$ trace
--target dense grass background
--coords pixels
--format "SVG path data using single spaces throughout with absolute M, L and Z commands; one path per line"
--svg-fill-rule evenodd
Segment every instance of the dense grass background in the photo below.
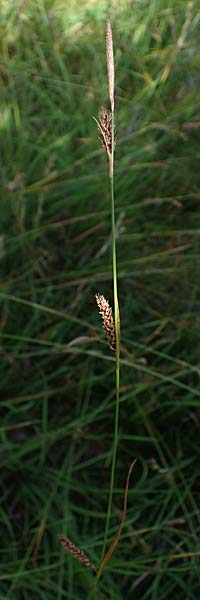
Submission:
M 0 600 L 81 600 L 87 598 L 93 581 L 92 574 L 63 551 L 57 539 L 59 532 L 67 535 L 98 564 L 101 554 L 108 498 L 115 407 L 114 360 L 106 344 L 94 298 L 97 291 L 112 299 L 109 186 L 106 157 L 100 146 L 94 120 L 100 107 L 107 102 L 107 87 L 104 40 L 106 18 L 109 12 L 113 28 L 116 64 L 117 142 L 115 180 L 118 247 L 119 289 L 122 323 L 120 430 L 113 512 L 109 539 L 113 540 L 120 518 L 126 477 L 131 461 L 137 456 L 137 464 L 131 479 L 126 524 L 119 544 L 99 584 L 97 598 L 117 600 L 197 600 L 200 596 L 199 562 L 200 502 L 200 388 L 199 384 L 200 318 L 199 314 L 200 160 L 200 47 L 199 43 L 200 9 L 198 0 L 153 0 L 117 1 L 36 0 L 32 1 L 0 0 L 1 68 L 1 215 L 0 250 L 1 272 L 1 509 L 1 557 Z

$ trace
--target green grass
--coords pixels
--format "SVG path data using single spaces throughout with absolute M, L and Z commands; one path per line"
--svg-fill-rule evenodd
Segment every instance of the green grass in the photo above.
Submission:
M 104 35 L 109 2 L 38 0 L 26 5 L 15 0 L 2 0 L 0 6 L 1 82 L 1 217 L 0 221 L 1 301 L 1 358 L 0 365 L 1 407 L 1 497 L 0 512 L 1 550 L 0 596 L 2 600 L 86 600 L 93 584 L 93 574 L 63 551 L 56 537 L 60 534 L 68 535 L 98 566 L 102 551 L 109 491 L 115 407 L 115 361 L 106 344 L 94 298 L 96 292 L 102 293 L 112 301 L 112 260 L 109 185 L 106 157 L 100 146 L 93 118 L 108 98 Z M 118 230 L 117 246 L 122 338 L 119 443 L 109 542 L 114 539 L 121 515 L 126 477 L 132 460 L 137 459 L 129 490 L 127 518 L 120 542 L 98 585 L 97 598 L 117 600 L 197 600 L 200 594 L 199 565 L 200 516 L 199 512 L 200 406 L 199 366 L 200 335 L 199 298 L 200 265 L 199 158 L 199 96 L 200 74 L 199 34 L 200 17 L 198 0 L 188 3 L 181 0 L 140 0 L 133 2 L 118 1 L 110 10 L 115 49 L 117 142 L 115 168 L 116 217 Z

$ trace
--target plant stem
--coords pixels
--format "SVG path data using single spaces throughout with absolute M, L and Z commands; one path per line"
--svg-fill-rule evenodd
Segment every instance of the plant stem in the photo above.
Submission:
M 111 201 L 111 210 L 112 232 L 112 254 L 113 276 L 114 307 L 115 336 L 116 336 L 116 392 L 115 415 L 113 448 L 110 483 L 108 506 L 104 539 L 101 562 L 102 562 L 105 552 L 107 541 L 111 513 L 112 501 L 114 486 L 115 473 L 118 438 L 119 408 L 119 398 L 120 376 L 120 326 L 119 309 L 117 285 L 117 269 L 116 246 L 115 210 L 114 187 L 114 142 L 114 110 L 112 113 L 112 151 L 110 171 Z

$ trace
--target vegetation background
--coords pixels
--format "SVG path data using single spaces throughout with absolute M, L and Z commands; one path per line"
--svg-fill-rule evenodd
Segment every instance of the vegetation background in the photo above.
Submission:
M 119 286 L 122 323 L 120 430 L 115 491 L 109 540 L 113 539 L 120 519 L 126 477 L 132 459 L 138 458 L 129 489 L 127 519 L 120 542 L 100 582 L 97 598 L 117 600 L 197 600 L 200 596 L 199 560 L 200 511 L 200 388 L 199 384 L 200 320 L 199 306 L 200 170 L 200 47 L 199 43 L 200 7 L 198 0 L 112 0 L 37 0 L 33 1 L 0 0 L 1 84 L 1 216 L 0 220 L 1 302 L 1 348 L 0 375 L 1 397 L 1 549 L 0 600 L 80 600 L 88 598 L 93 574 L 63 550 L 57 538 L 58 534 L 68 535 L 98 565 L 101 556 L 109 489 L 115 405 L 114 359 L 106 345 L 94 297 L 98 291 L 112 302 L 111 241 L 108 168 L 93 118 L 108 98 L 105 53 L 105 22 L 109 13 L 112 24 L 115 50 L 117 131 L 115 177 Z

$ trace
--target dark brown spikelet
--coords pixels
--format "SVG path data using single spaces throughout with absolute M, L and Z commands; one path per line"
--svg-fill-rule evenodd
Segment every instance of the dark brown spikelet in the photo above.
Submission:
M 89 559 L 82 550 L 81 550 L 68 538 L 62 535 L 59 535 L 58 538 L 59 540 L 62 544 L 64 548 L 72 554 L 72 555 L 86 566 L 90 568 L 95 569 L 94 565 L 93 565 Z
M 109 302 L 105 299 L 104 295 L 96 294 L 96 301 L 99 308 L 99 311 L 102 317 L 103 321 L 103 327 L 107 337 L 109 344 L 110 348 L 114 353 L 116 349 L 115 330 L 112 309 L 109 305 Z
M 112 150 L 112 119 L 111 112 L 106 109 L 102 107 L 99 113 L 99 117 L 98 126 L 101 136 L 102 146 L 106 149 L 108 156 L 108 158 L 111 154 Z
M 102 107 L 99 113 L 99 121 L 94 117 L 93 117 L 96 123 L 97 123 L 98 129 L 101 135 L 101 139 L 102 145 L 106 150 L 109 162 L 109 168 L 110 176 L 112 175 L 113 171 L 113 167 L 112 144 L 112 113 L 106 109 L 107 108 Z M 115 148 L 116 141 L 115 138 L 115 128 L 114 130 L 113 151 Z

